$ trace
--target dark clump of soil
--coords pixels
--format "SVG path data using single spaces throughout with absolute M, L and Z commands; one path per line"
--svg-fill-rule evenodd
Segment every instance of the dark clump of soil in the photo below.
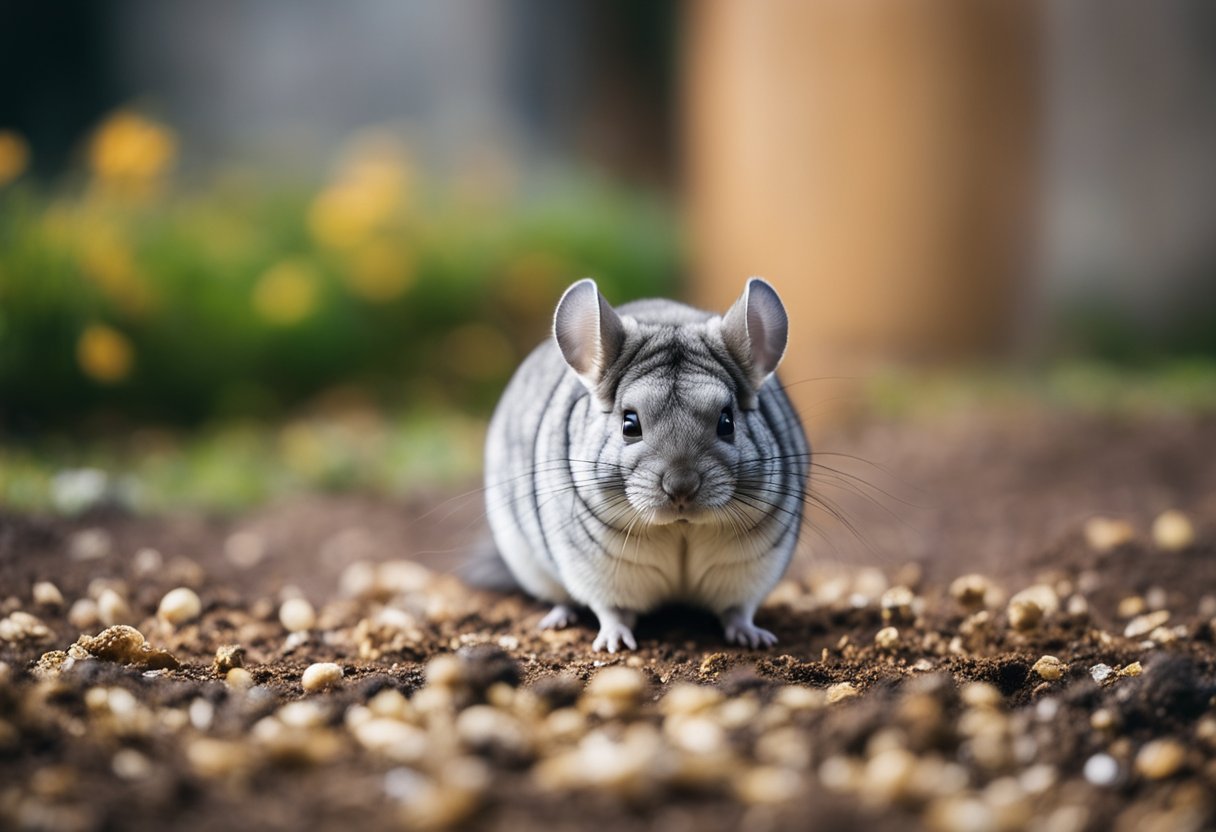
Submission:
M 1216 458 L 1196 451 L 1216 426 L 1201 419 L 1121 421 L 1038 415 L 1034 420 L 863 431 L 831 437 L 840 456 L 879 460 L 899 481 L 854 468 L 850 488 L 829 498 L 861 535 L 814 513 L 803 556 L 757 617 L 780 641 L 768 652 L 727 646 L 713 617 L 677 606 L 642 619 L 635 653 L 592 653 L 593 617 L 561 632 L 537 632 L 542 606 L 522 596 L 471 590 L 453 576 L 484 533 L 475 497 L 404 505 L 367 497 L 304 497 L 239 518 L 139 517 L 109 511 L 70 520 L 0 513 L 0 827 L 59 830 L 280 828 L 819 829 L 1203 829 L 1216 824 L 1216 645 Z M 1149 533 L 1154 516 L 1170 507 L 1185 511 L 1196 531 L 1188 545 L 1164 548 Z M 156 613 L 164 595 L 176 586 L 194 589 L 202 611 L 173 623 Z M 313 627 L 290 634 L 278 618 L 282 601 L 302 595 L 316 609 Z M 110 624 L 133 626 L 150 649 L 102 655 L 80 635 L 135 638 Z M 1129 535 L 1099 546 L 1086 524 L 1099 513 L 1128 523 Z M 342 678 L 305 691 L 305 669 L 332 661 Z M 240 645 L 233 671 L 212 666 L 224 645 Z M 1038 612 L 1015 619 L 1009 599 L 1021 591 Z M 149 663 L 150 650 L 170 653 L 177 667 Z M 951 582 L 977 573 L 968 595 Z

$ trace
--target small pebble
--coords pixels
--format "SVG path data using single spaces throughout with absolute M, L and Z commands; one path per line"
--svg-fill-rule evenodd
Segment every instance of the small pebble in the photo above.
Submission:
M 138 550 L 134 555 L 131 563 L 133 572 L 139 577 L 150 577 L 160 572 L 164 566 L 164 560 L 162 554 L 154 548 L 145 547 Z
M 466 681 L 465 665 L 453 654 L 441 654 L 432 658 L 426 665 L 425 676 L 427 685 L 445 688 L 455 688 L 463 685 Z
M 98 608 L 96 602 L 89 598 L 80 598 L 72 604 L 67 613 L 67 620 L 71 625 L 79 630 L 87 630 L 95 628 L 100 621 Z
M 856 688 L 851 682 L 842 682 L 829 686 L 826 691 L 826 701 L 828 705 L 832 704 L 859 696 L 860 692 Z
M 1148 606 L 1146 601 L 1142 596 L 1136 595 L 1123 597 L 1119 602 L 1117 608 L 1117 613 L 1118 617 L 1128 619 L 1133 618 L 1146 612 Z
M 213 669 L 217 675 L 226 675 L 231 669 L 243 667 L 244 648 L 237 644 L 226 644 L 217 648 L 213 662 Z
M 1141 662 L 1137 661 L 1129 664 L 1117 671 L 1117 676 L 1122 677 L 1136 677 L 1141 675 L 1143 671 Z
M 1168 551 L 1179 551 L 1190 547 L 1194 542 L 1195 536 L 1193 527 L 1188 517 L 1178 510 L 1168 510 L 1159 515 L 1154 521 L 1152 527 L 1152 536 L 1155 544 L 1161 549 Z
M 118 592 L 111 588 L 106 588 L 101 591 L 97 598 L 97 606 L 98 616 L 102 624 L 108 627 L 133 623 L 134 617 L 127 602 Z
M 984 607 L 986 598 L 991 588 L 991 584 L 987 578 L 978 574 L 968 574 L 957 578 L 949 585 L 949 594 L 964 608 L 970 610 L 978 610 Z
M 722 701 L 723 695 L 719 689 L 707 686 L 684 683 L 678 683 L 671 687 L 659 704 L 660 710 L 667 715 L 679 714 L 688 715 L 699 713 L 712 707 Z
M 1170 777 L 1181 769 L 1185 761 L 1186 753 L 1184 747 L 1176 741 L 1166 738 L 1151 741 L 1145 744 L 1135 756 L 1135 770 L 1142 776 L 1150 780 L 1162 780 Z
M 883 620 L 887 622 L 911 622 L 915 617 L 913 609 L 915 597 L 911 589 L 904 586 L 894 586 L 882 593 L 880 600 Z
M 1170 617 L 1170 612 L 1166 610 L 1159 610 L 1154 612 L 1147 613 L 1134 617 L 1125 627 L 1124 636 L 1133 639 L 1140 638 L 1148 634 L 1158 627 L 1166 623 Z
M 764 766 L 759 766 L 748 771 L 736 782 L 735 790 L 740 799 L 747 803 L 760 805 L 785 803 L 793 799 L 804 791 L 800 776 L 795 772 L 785 768 Z
M 1057 657 L 1049 655 L 1044 655 L 1032 666 L 1032 670 L 1039 675 L 1039 677 L 1047 681 L 1055 681 L 1060 679 L 1066 667 Z
M 179 587 L 170 591 L 162 598 L 157 613 L 158 617 L 172 625 L 177 626 L 195 620 L 201 615 L 202 605 L 200 598 L 194 590 L 186 587 Z
M 152 762 L 145 755 L 134 749 L 124 748 L 116 752 L 111 762 L 111 767 L 115 775 L 124 780 L 139 780 L 146 779 L 154 770 Z
M 960 690 L 960 697 L 963 703 L 971 708 L 984 709 L 993 709 L 999 707 L 1004 700 L 1000 692 L 995 686 L 985 682 L 971 682 L 964 685 Z
M 1024 632 L 1035 629 L 1043 619 L 1043 611 L 1041 607 L 1032 601 L 1022 600 L 1015 600 L 1010 602 L 1008 609 L 1009 624 L 1015 631 Z
M 102 529 L 96 528 L 82 530 L 73 534 L 69 542 L 69 554 L 72 559 L 78 561 L 90 561 L 103 558 L 110 554 L 112 547 L 112 539 L 109 533 Z
M 241 691 L 249 690 L 254 685 L 254 680 L 251 673 L 242 667 L 234 667 L 225 673 L 225 683 L 230 689 Z
M 621 700 L 639 700 L 645 693 L 647 686 L 646 677 L 637 670 L 619 666 L 612 666 L 599 671 L 587 684 L 586 695 L 594 697 Z
M 876 645 L 881 648 L 888 649 L 898 645 L 900 635 L 898 629 L 892 626 L 888 626 L 879 630 L 876 634 L 874 640 Z
M 64 606 L 64 597 L 58 588 L 54 583 L 47 581 L 41 581 L 34 584 L 32 590 L 32 597 L 35 605 L 58 608 Z
M 1099 753 L 1088 758 L 1083 767 L 1083 775 L 1086 781 L 1096 786 L 1107 787 L 1115 784 L 1119 776 L 1119 763 L 1111 756 L 1104 753 Z
M 1085 524 L 1084 532 L 1087 543 L 1095 552 L 1106 553 L 1133 540 L 1135 535 L 1134 529 L 1128 521 L 1103 517 L 1093 517 Z
M 303 598 L 296 597 L 284 601 L 279 610 L 279 619 L 284 628 L 292 633 L 311 630 L 316 624 L 316 614 L 312 604 Z
M 343 677 L 343 671 L 340 665 L 330 662 L 321 662 L 310 665 L 302 674 L 301 683 L 305 692 L 313 692 L 323 690 L 338 685 Z
M 1108 665 L 1102 663 L 1092 666 L 1089 670 L 1090 674 L 1094 681 L 1100 684 L 1104 683 L 1110 679 L 1114 673 L 1114 669 Z

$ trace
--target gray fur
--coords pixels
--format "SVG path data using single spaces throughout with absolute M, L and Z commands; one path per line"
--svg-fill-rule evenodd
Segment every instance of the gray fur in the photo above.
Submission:
M 574 621 L 573 607 L 588 606 L 601 621 L 594 648 L 636 647 L 631 631 L 637 616 L 671 600 L 703 606 L 720 616 L 729 640 L 754 647 L 775 644 L 774 635 L 753 625 L 754 612 L 788 567 L 800 529 L 810 450 L 797 415 L 773 374 L 784 350 L 789 325 L 777 294 L 767 283 L 753 277 L 732 309 L 722 317 L 668 300 L 640 300 L 612 310 L 589 279 L 574 284 L 561 299 L 555 317 L 555 337 L 540 345 L 523 363 L 507 387 L 490 423 L 486 452 L 486 507 L 495 542 L 511 573 L 528 593 L 558 605 L 541 625 L 561 627 Z M 642 438 L 622 436 L 623 411 L 638 413 Z M 717 427 L 724 407 L 733 411 L 734 438 L 720 438 Z

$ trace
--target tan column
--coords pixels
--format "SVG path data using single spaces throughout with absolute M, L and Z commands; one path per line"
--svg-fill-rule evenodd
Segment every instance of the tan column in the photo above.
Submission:
M 783 372 L 787 384 L 815 376 L 865 375 L 881 362 L 928 359 L 965 359 L 1007 345 L 1027 264 L 1035 172 L 1039 8 L 1035 2 L 985 2 L 981 0 L 691 0 L 685 4 L 684 64 L 686 179 L 695 301 L 721 309 L 737 294 L 746 275 L 770 278 L 788 301 L 793 324 L 791 346 Z M 803 410 L 825 396 L 822 384 L 795 386 Z

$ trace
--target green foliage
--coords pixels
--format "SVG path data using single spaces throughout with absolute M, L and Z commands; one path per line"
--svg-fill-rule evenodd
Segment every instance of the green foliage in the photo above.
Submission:
M 218 417 L 273 415 L 325 392 L 396 407 L 448 404 L 485 410 L 517 362 L 544 336 L 554 304 L 566 284 L 592 274 L 612 300 L 672 293 L 678 267 L 677 237 L 669 210 L 658 200 L 591 182 L 568 183 L 531 198 L 495 199 L 421 186 L 381 188 L 402 178 L 379 172 L 337 178 L 316 195 L 280 185 L 220 180 L 194 193 L 151 187 L 140 193 L 91 185 L 70 195 L 47 193 L 19 184 L 0 189 L 0 427 L 22 430 L 100 421 L 104 424 L 193 423 Z

